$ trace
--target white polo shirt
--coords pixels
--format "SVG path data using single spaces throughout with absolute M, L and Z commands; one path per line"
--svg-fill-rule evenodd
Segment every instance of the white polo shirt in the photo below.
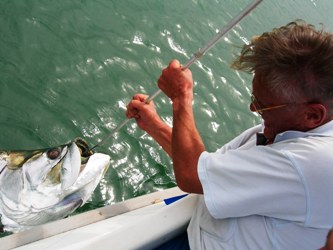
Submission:
M 308 132 L 288 131 L 277 135 L 273 144 L 262 146 L 256 146 L 256 134 L 263 130 L 261 125 L 249 129 L 214 153 L 205 152 L 200 156 L 198 166 L 199 177 L 204 191 L 204 195 L 199 202 L 188 229 L 191 249 L 252 249 L 312 249 L 318 249 L 324 245 L 328 231 L 333 225 L 333 121 Z

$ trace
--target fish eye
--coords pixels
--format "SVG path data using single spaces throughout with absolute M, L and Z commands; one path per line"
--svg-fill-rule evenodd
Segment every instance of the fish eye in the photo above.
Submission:
M 58 158 L 61 153 L 61 152 L 60 148 L 54 148 L 50 149 L 47 153 L 47 157 L 52 160 L 56 159 L 57 158 Z

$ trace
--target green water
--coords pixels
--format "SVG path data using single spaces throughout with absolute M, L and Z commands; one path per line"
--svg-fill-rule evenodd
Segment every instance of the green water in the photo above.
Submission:
M 125 119 L 125 106 L 136 92 L 151 94 L 157 90 L 156 82 L 162 69 L 173 57 L 184 63 L 222 27 L 251 2 L 246 0 L 183 0 L 129 0 L 125 1 L 107 0 L 71 0 L 61 1 L 39 0 L 2 0 L 0 7 L 0 149 L 29 149 L 55 146 L 78 137 L 84 138 L 92 145 L 96 144 Z M 316 25 L 323 23 L 329 30 L 333 30 L 332 0 L 264 0 L 255 11 L 248 16 L 199 62 L 191 66 L 195 82 L 195 99 L 194 106 L 197 126 L 209 151 L 213 151 L 245 129 L 259 122 L 258 117 L 248 111 L 251 88 L 251 76 L 237 73 L 228 67 L 239 46 L 255 35 L 299 18 Z M 135 122 L 131 122 L 96 151 L 108 153 L 112 157 L 111 167 L 89 201 L 79 212 L 159 190 L 175 186 L 171 160 L 152 139 L 137 128 Z M 161 95 L 154 99 L 158 110 L 167 123 L 172 123 L 171 108 L 168 99 Z

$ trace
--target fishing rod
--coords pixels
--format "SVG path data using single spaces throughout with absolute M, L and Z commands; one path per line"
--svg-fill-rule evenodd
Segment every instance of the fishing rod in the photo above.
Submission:
M 182 68 L 183 70 L 187 69 L 195 62 L 199 59 L 210 49 L 215 46 L 216 43 L 229 31 L 237 24 L 254 9 L 264 0 L 256 0 L 250 4 L 235 17 L 213 37 L 204 47 L 199 49 L 186 64 Z M 107 140 L 116 133 L 130 121 L 130 120 L 131 119 L 127 118 L 114 129 L 110 132 L 110 134 L 103 139 L 97 144 L 90 149 L 91 150 L 105 143 L 106 139 Z M 158 96 L 162 91 L 160 89 L 147 98 L 145 102 L 148 103 Z

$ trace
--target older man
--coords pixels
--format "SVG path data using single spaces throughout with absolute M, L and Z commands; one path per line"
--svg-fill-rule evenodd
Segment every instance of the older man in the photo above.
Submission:
M 128 106 L 127 117 L 136 119 L 139 127 L 151 135 L 172 158 L 177 185 L 186 192 L 202 194 L 188 229 L 189 242 L 192 249 L 318 249 L 324 245 L 327 234 L 333 223 L 333 119 L 333 38 L 331 34 L 317 29 L 299 20 L 252 39 L 251 43 L 244 46 L 240 55 L 233 65 L 236 69 L 254 73 L 250 110 L 259 113 L 263 120 L 263 124 L 250 128 L 215 152 L 207 152 L 195 124 L 192 107 L 193 97 L 193 80 L 190 70 L 183 70 L 179 62 L 174 59 L 163 72 L 158 81 L 158 87 L 172 100 L 173 116 L 173 127 L 171 128 L 160 119 L 152 103 L 145 103 L 146 95 L 136 94 Z

